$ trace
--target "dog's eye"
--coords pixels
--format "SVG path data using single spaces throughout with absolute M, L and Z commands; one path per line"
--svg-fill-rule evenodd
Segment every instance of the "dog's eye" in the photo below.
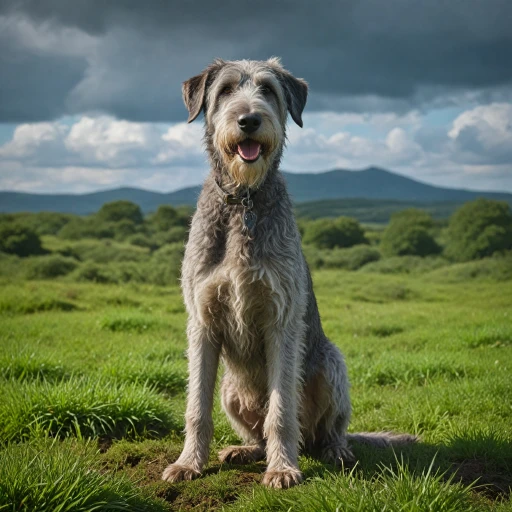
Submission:
M 228 95 L 232 93 L 233 91 L 232 87 L 231 86 L 227 86 L 223 88 L 220 93 L 222 95 Z
M 260 90 L 263 95 L 273 94 L 273 91 L 269 86 L 263 85 L 264 86 L 260 86 Z

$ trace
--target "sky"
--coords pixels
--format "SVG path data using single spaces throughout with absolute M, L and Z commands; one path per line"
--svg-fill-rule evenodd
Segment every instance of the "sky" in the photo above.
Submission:
M 508 0 L 347 0 L 313 2 L 302 0 L 217 1 L 131 0 L 0 0 L 0 189 L 33 192 L 86 192 L 128 185 L 165 192 L 201 183 L 209 169 L 202 145 L 202 119 L 186 125 L 187 113 L 181 98 L 181 83 L 206 67 L 214 58 L 262 60 L 278 55 L 287 69 L 308 81 L 310 92 L 301 130 L 291 121 L 282 169 L 292 172 L 318 172 L 338 168 L 358 170 L 375 165 L 426 183 L 449 187 L 512 192 L 512 2 Z

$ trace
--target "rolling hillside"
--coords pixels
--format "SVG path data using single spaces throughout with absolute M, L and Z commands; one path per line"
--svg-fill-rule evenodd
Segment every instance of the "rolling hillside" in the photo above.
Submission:
M 425 203 L 460 203 L 480 197 L 484 197 L 508 201 L 512 206 L 512 194 L 495 192 L 479 192 L 460 189 L 452 189 L 433 186 L 378 168 L 370 168 L 360 171 L 336 170 L 323 173 L 284 173 L 288 183 L 290 193 L 295 204 L 318 201 L 346 199 L 366 199 L 376 201 L 398 201 L 410 204 Z M 30 212 L 51 211 L 80 214 L 87 214 L 95 212 L 106 202 L 123 199 L 135 202 L 147 213 L 156 210 L 161 204 L 182 205 L 194 205 L 201 187 L 195 186 L 168 193 L 160 193 L 134 188 L 122 188 L 85 194 L 33 194 L 17 192 L 0 191 L 0 212 L 9 213 L 25 211 Z M 337 201 L 330 205 L 339 209 L 341 203 Z M 328 206 L 326 202 L 323 209 Z

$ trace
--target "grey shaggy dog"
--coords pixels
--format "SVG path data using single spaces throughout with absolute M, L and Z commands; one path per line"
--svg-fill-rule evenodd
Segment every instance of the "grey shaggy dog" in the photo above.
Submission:
M 205 115 L 205 142 L 211 165 L 211 172 L 204 184 L 192 222 L 182 268 L 182 286 L 188 315 L 189 381 L 184 449 L 177 461 L 166 468 L 162 478 L 170 483 L 198 477 L 208 460 L 210 442 L 213 434 L 212 409 L 219 357 L 225 369 L 221 385 L 222 405 L 234 429 L 244 442 L 244 446 L 229 446 L 219 453 L 220 460 L 232 463 L 245 463 L 267 459 L 267 468 L 262 484 L 277 488 L 287 488 L 302 481 L 298 462 L 299 448 L 327 463 L 338 464 L 352 462 L 354 458 L 347 441 L 354 440 L 384 447 L 414 441 L 414 437 L 406 434 L 378 433 L 346 434 L 351 412 L 347 371 L 341 352 L 327 338 L 323 332 L 310 274 L 301 247 L 301 239 L 293 214 L 292 206 L 279 166 L 286 139 L 287 114 L 302 128 L 301 115 L 306 103 L 308 88 L 306 81 L 294 77 L 282 67 L 277 58 L 266 61 L 216 61 L 201 73 L 183 83 L 183 96 L 192 122 L 203 110 Z

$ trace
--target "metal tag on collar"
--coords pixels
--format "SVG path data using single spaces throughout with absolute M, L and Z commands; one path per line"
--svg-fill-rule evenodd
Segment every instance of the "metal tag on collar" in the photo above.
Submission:
M 228 194 L 224 196 L 224 203 L 227 205 L 237 205 L 242 204 L 243 199 L 242 199 L 231 194 Z
M 253 202 L 250 198 L 250 192 L 248 189 L 246 195 L 243 199 L 241 203 L 244 208 L 244 212 L 242 216 L 244 226 L 243 231 L 248 234 L 252 236 L 257 220 L 257 216 L 252 210 L 253 206 Z

